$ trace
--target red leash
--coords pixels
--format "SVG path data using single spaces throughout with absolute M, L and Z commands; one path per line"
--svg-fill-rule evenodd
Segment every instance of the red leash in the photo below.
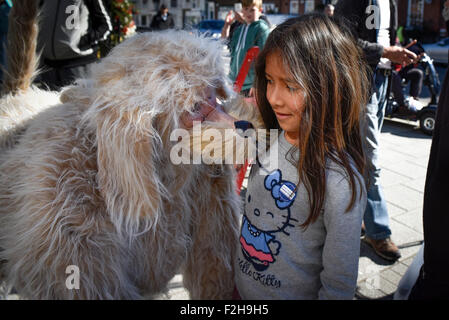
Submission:
M 251 64 L 257 56 L 259 52 L 259 47 L 255 46 L 247 51 L 245 58 L 237 76 L 236 80 L 234 84 L 234 91 L 238 93 L 241 91 L 246 77 L 249 71 Z M 237 193 L 240 194 L 241 189 L 245 176 L 248 166 L 248 161 L 246 160 L 244 165 L 239 171 L 236 182 L 237 182 Z

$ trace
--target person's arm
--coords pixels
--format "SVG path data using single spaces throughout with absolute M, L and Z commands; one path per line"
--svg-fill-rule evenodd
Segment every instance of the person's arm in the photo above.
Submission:
M 229 37 L 230 29 L 231 26 L 234 21 L 233 11 L 232 10 L 228 12 L 225 18 L 225 22 L 221 33 L 221 38 L 226 39 Z
M 360 248 L 360 232 L 362 219 L 366 204 L 366 193 L 364 185 L 360 186 L 356 179 L 357 191 L 356 200 L 352 209 L 348 212 L 346 212 L 351 196 L 351 191 L 349 182 L 345 177 L 346 175 L 342 173 L 342 169 L 338 168 L 337 171 L 329 170 L 324 211 L 324 223 L 326 231 L 326 237 L 322 255 L 323 269 L 320 275 L 321 285 L 319 292 L 319 299 L 330 299 L 334 300 L 347 299 L 353 299 L 357 283 Z
M 87 39 L 90 44 L 97 44 L 98 42 L 106 40 L 108 36 L 112 30 L 112 26 L 108 10 L 110 8 L 106 8 L 102 0 L 84 0 L 84 2 L 89 11 L 89 17 L 92 26 L 87 35 L 88 39 Z
M 385 47 L 383 48 L 382 57 L 386 58 L 395 63 L 401 64 L 402 66 L 406 66 L 412 63 L 415 63 L 419 58 L 417 55 L 406 48 L 397 46 L 388 46 L 390 47 Z

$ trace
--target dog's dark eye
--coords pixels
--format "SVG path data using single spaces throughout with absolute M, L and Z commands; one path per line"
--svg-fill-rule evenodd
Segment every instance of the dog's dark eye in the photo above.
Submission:
M 199 103 L 195 103 L 195 104 L 192 111 L 195 113 L 199 113 L 201 109 L 201 105 Z

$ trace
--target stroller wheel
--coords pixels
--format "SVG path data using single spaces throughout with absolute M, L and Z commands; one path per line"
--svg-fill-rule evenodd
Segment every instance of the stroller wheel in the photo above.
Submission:
M 420 118 L 420 128 L 422 132 L 428 135 L 432 135 L 433 133 L 434 128 L 435 124 L 435 113 L 431 112 L 425 112 Z

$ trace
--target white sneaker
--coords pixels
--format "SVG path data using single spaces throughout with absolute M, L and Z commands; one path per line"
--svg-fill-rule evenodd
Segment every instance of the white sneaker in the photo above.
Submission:
M 424 106 L 420 101 L 416 100 L 412 97 L 409 97 L 407 101 L 408 101 L 408 106 L 410 111 L 417 112 L 417 111 L 422 109 Z

